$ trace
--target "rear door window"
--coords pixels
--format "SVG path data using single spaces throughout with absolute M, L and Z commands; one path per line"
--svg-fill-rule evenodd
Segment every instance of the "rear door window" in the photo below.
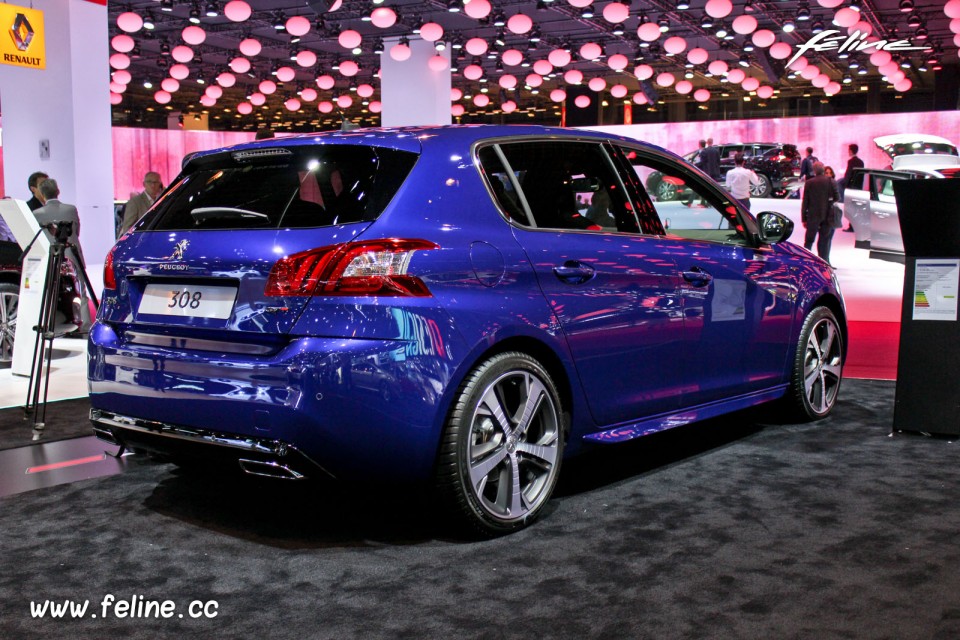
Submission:
M 521 225 L 552 229 L 638 232 L 638 224 L 615 168 L 603 145 L 598 143 L 557 141 L 526 141 L 521 143 L 505 143 L 483 147 L 478 152 L 478 158 L 495 200 L 508 218 Z
M 188 165 L 188 171 L 161 200 L 150 214 L 144 226 L 151 230 L 235 229 L 262 228 L 266 229 L 322 227 L 376 219 L 395 194 L 413 166 L 417 156 L 408 152 L 356 145 L 326 145 L 230 152 L 199 158 Z

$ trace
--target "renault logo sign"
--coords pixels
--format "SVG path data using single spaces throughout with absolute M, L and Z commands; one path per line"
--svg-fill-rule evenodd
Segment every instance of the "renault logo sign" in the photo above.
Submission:
M 11 28 L 11 35 L 17 48 L 21 51 L 25 51 L 29 48 L 34 36 L 33 28 L 26 16 L 22 13 L 18 13 Z
M 45 60 L 43 11 L 5 4 L 0 4 L 0 24 L 7 32 L 9 38 L 0 36 L 0 63 L 39 69 L 45 69 Z

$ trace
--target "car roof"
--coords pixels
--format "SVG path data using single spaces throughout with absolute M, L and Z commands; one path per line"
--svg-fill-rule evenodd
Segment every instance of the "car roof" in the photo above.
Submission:
M 672 155 L 676 155 L 654 145 L 631 138 L 605 132 L 534 125 L 502 125 L 471 124 L 459 125 L 377 128 L 365 128 L 348 131 L 330 131 L 292 135 L 254 141 L 197 153 L 190 156 L 190 160 L 218 153 L 285 147 L 332 144 L 345 144 L 379 146 L 420 154 L 427 145 L 445 144 L 464 147 L 483 140 L 530 136 L 556 138 L 595 138 L 599 140 L 613 140 L 631 144 L 637 144 Z

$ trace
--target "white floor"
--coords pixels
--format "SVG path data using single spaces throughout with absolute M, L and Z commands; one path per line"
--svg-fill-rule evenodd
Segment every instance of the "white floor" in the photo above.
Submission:
M 86 339 L 75 339 L 61 338 L 54 341 L 47 399 L 51 401 L 87 396 L 86 367 Z M 0 408 L 23 406 L 26 402 L 30 378 L 12 375 L 9 365 L 5 365 L 0 371 Z
M 836 230 L 830 259 L 836 268 L 847 306 L 849 321 L 864 321 L 899 322 L 904 270 L 904 265 L 869 258 L 868 251 L 854 248 L 854 234 Z M 51 370 L 48 401 L 82 397 L 87 394 L 86 371 L 86 340 L 64 338 L 55 341 L 53 366 Z M 0 408 L 22 406 L 27 397 L 28 378 L 13 376 L 8 366 L 0 370 Z M 800 221 L 800 200 L 756 199 L 750 204 L 754 213 L 769 210 L 777 211 L 791 218 L 797 226 L 790 241 L 802 244 L 804 231 Z M 92 267 L 91 273 L 99 274 L 99 267 Z

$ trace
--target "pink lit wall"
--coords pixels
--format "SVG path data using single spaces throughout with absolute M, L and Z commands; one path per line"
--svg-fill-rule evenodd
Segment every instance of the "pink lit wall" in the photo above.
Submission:
M 131 195 L 143 190 L 143 176 L 149 171 L 156 171 L 160 174 L 165 186 L 179 174 L 183 157 L 193 152 L 218 148 L 253 140 L 255 134 L 251 132 L 221 132 L 164 130 L 114 127 L 112 134 L 114 165 L 114 195 L 117 200 L 128 200 Z
M 868 167 L 885 167 L 889 161 L 871 140 L 880 135 L 917 132 L 942 136 L 957 144 L 960 140 L 960 111 L 789 118 L 588 127 L 634 138 L 664 147 L 681 155 L 696 148 L 699 139 L 712 136 L 717 143 L 734 142 L 789 142 L 797 144 L 800 149 L 813 145 L 817 157 L 840 173 L 845 169 L 848 143 L 855 142 L 860 145 L 860 155 Z M 211 132 L 125 128 L 113 128 L 112 133 L 114 164 L 114 197 L 119 200 L 127 200 L 131 194 L 141 191 L 143 175 L 150 170 L 159 171 L 166 185 L 178 174 L 183 156 L 195 151 L 212 149 L 252 140 L 254 133 Z M 11 187 L 8 195 L 26 199 L 30 194 L 17 183 Z
M 887 167 L 890 159 L 873 144 L 873 138 L 883 135 L 902 133 L 922 133 L 942 136 L 957 144 L 960 140 L 960 111 L 940 111 L 935 112 L 761 119 L 659 124 L 645 124 L 587 127 L 594 130 L 605 131 L 655 144 L 681 155 L 696 149 L 701 138 L 713 137 L 716 144 L 738 142 L 775 142 L 796 144 L 802 153 L 807 146 L 812 146 L 817 157 L 840 174 L 844 172 L 848 158 L 847 145 L 856 142 L 860 148 L 859 156 L 867 167 Z

